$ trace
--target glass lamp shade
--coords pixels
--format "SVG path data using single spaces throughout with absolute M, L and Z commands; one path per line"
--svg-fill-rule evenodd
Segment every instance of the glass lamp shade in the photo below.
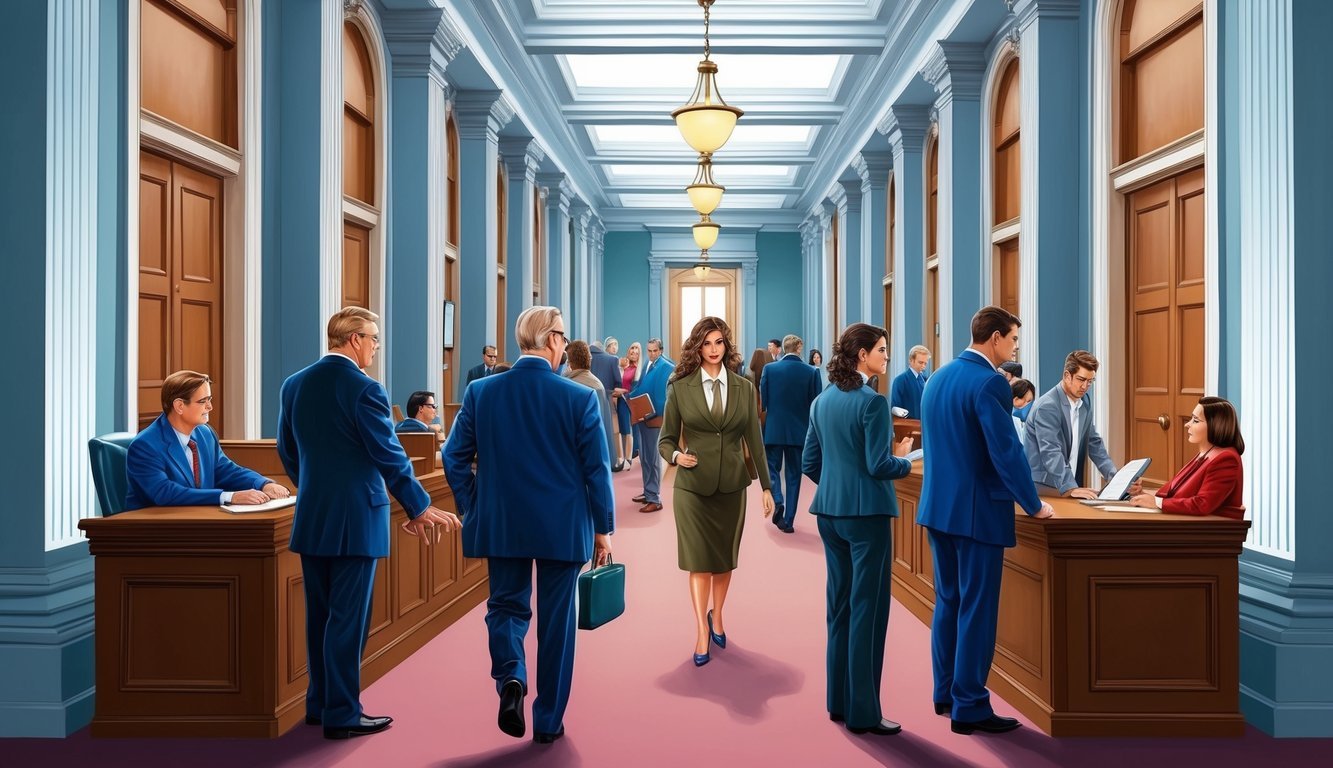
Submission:
M 709 59 L 700 62 L 697 70 L 699 74 L 695 90 L 689 103 L 673 111 L 672 115 L 685 141 L 696 151 L 702 153 L 712 153 L 721 148 L 729 139 L 738 119 L 743 115 L 743 110 L 727 105 L 722 99 L 714 81 L 718 66 Z
M 701 280 L 706 280 L 712 268 L 707 263 L 701 262 L 694 265 L 693 270 L 696 277 Z
M 687 194 L 693 208 L 702 215 L 712 214 L 719 206 L 726 188 L 715 184 L 693 184 L 686 187 Z
M 696 244 L 701 249 L 706 250 L 712 247 L 717 241 L 720 231 L 720 225 L 711 221 L 705 220 L 694 224 L 692 228 L 693 237 Z

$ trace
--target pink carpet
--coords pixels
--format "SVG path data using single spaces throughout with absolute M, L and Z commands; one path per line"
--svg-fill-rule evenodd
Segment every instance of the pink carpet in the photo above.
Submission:
M 566 719 L 567 738 L 547 747 L 505 736 L 496 729 L 496 697 L 490 676 L 482 605 L 363 693 L 367 712 L 394 715 L 396 724 L 385 733 L 344 742 L 324 741 L 318 728 L 301 726 L 275 741 L 175 740 L 93 740 L 84 730 L 64 740 L 0 740 L 0 766 L 190 766 L 340 766 L 468 768 L 486 766 L 718 766 L 1024 766 L 1173 767 L 1188 761 L 1211 767 L 1271 765 L 1291 767 L 1333 764 L 1333 740 L 1277 740 L 1251 728 L 1240 739 L 1052 739 L 1031 726 L 1001 736 L 951 734 L 948 719 L 932 714 L 928 629 L 898 604 L 891 612 L 883 694 L 885 715 L 903 724 L 904 732 L 896 737 L 855 736 L 827 720 L 824 704 L 824 575 L 822 549 L 810 515 L 799 513 L 794 536 L 781 533 L 761 516 L 757 490 L 751 492 L 750 514 L 726 612 L 729 645 L 705 667 L 695 669 L 691 660 L 694 632 L 684 573 L 677 570 L 669 488 L 662 512 L 642 516 L 629 500 L 641 490 L 638 467 L 615 475 L 619 530 L 613 540 L 615 558 L 628 566 L 627 611 L 623 617 L 593 632 L 579 632 L 574 686 Z M 815 490 L 808 482 L 803 491 L 803 511 Z M 1014 715 L 1014 709 L 996 699 L 997 711 Z M 529 660 L 535 665 L 535 640 L 529 635 Z

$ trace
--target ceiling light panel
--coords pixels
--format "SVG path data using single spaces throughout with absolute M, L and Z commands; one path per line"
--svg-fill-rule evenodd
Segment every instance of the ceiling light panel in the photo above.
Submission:
M 644 145 L 660 145 L 664 147 L 686 149 L 677 129 L 671 125 L 589 125 L 588 129 L 596 146 L 602 150 L 619 145 L 627 145 L 631 148 L 640 148 Z M 741 124 L 736 127 L 728 144 L 728 149 L 734 149 L 739 145 L 762 145 L 776 148 L 807 149 L 815 132 L 813 127 L 806 125 L 749 125 Z
M 573 91 L 602 88 L 622 90 L 688 92 L 692 85 L 690 76 L 699 61 L 699 54 L 570 54 L 564 56 Z M 720 77 L 725 86 L 725 97 L 730 99 L 730 94 L 757 93 L 768 91 L 787 93 L 798 91 L 828 92 L 835 86 L 835 79 L 845 68 L 838 67 L 844 57 L 835 55 L 714 54 L 712 58 L 718 63 Z

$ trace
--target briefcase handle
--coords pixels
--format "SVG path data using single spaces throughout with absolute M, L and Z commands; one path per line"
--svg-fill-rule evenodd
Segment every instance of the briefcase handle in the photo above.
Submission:
M 608 567 L 614 564 L 613 556 L 609 554 L 607 563 L 603 566 L 599 566 L 595 565 L 595 559 L 590 562 L 589 573 L 600 568 Z

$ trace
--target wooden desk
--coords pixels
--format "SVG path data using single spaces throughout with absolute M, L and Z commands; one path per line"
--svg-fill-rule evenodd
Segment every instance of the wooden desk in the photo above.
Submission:
M 1050 499 L 1057 517 L 1039 521 L 1016 509 L 1017 546 L 1006 550 L 995 656 L 988 686 L 1051 736 L 1241 736 L 1245 725 L 1238 708 L 1238 557 L 1250 523 L 1225 518 L 1102 512 L 1066 499 Z M 934 608 L 933 563 L 925 529 L 915 523 L 921 488 L 921 464 L 917 463 L 911 475 L 895 482 L 901 516 L 894 520 L 893 596 L 929 626 Z
M 277 737 L 304 719 L 307 663 L 303 582 L 299 556 L 287 550 L 295 508 L 235 516 L 213 507 L 147 508 L 80 522 L 95 557 L 96 707 L 91 729 L 93 736 L 156 737 Z M 406 515 L 395 500 L 391 513 L 391 555 L 379 561 L 374 587 L 370 632 L 362 667 L 362 686 L 371 684 L 483 600 L 487 592 L 485 560 L 464 559 L 458 532 L 429 547 L 398 528 Z M 436 507 L 456 512 L 453 495 L 438 470 L 420 478 Z M 246 456 L 251 466 L 273 478 L 265 462 L 262 446 Z M 234 459 L 244 452 L 229 444 L 225 450 Z

